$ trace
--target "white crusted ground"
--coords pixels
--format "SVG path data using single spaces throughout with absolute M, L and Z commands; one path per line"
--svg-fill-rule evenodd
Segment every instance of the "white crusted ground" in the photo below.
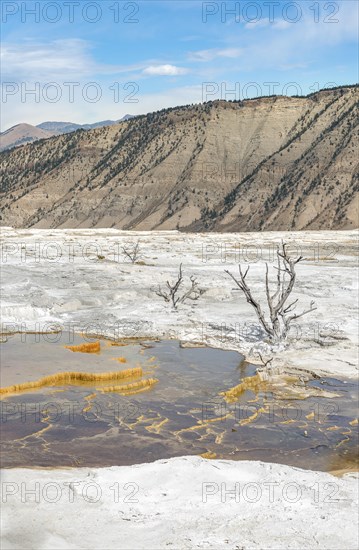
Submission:
M 207 460 L 196 457 L 182 457 L 129 467 L 116 467 L 101 469 L 39 470 L 4 470 L 2 477 L 3 503 L 2 522 L 2 549 L 25 549 L 50 550 L 61 549 L 172 550 L 195 549 L 265 549 L 356 550 L 358 546 L 357 511 L 357 497 L 358 479 L 356 474 L 348 474 L 342 479 L 327 474 L 260 462 Z M 26 491 L 35 491 L 33 495 Z
M 15 230 L 2 227 L 2 296 L 1 317 L 4 330 L 50 330 L 54 321 L 65 329 L 69 327 L 114 337 L 135 336 L 173 337 L 188 342 L 203 342 L 214 346 L 241 351 L 249 358 L 255 359 L 257 349 L 266 359 L 273 357 L 272 365 L 294 366 L 340 376 L 357 377 L 358 335 L 358 270 L 357 255 L 358 235 L 357 231 L 329 232 L 218 234 L 186 234 L 175 232 L 126 232 L 108 229 L 64 230 Z M 290 343 L 274 350 L 265 345 L 255 314 L 223 269 L 238 273 L 237 262 L 251 266 L 248 278 L 252 283 L 255 295 L 265 299 L 263 279 L 266 260 L 272 266 L 275 247 L 282 239 L 291 244 L 293 255 L 302 254 L 306 259 L 297 266 L 298 277 L 294 298 L 300 298 L 298 310 L 305 309 L 313 299 L 319 309 L 309 315 L 301 318 L 291 332 Z M 190 274 L 195 275 L 201 287 L 206 291 L 199 301 L 180 306 L 177 313 L 150 289 L 159 284 L 165 285 L 166 279 L 175 280 L 181 262 L 188 283 Z M 142 265 L 133 265 L 124 259 L 122 248 L 138 240 L 140 244 Z
M 357 232 L 326 232 L 188 235 L 174 232 L 128 233 L 115 230 L 22 230 L 2 229 L 2 330 L 47 331 L 56 323 L 63 327 L 111 336 L 177 338 L 187 342 L 201 342 L 228 349 L 236 349 L 253 358 L 258 349 L 277 366 L 294 366 L 339 376 L 357 377 Z M 207 460 L 196 457 L 185 457 L 134 466 L 99 469 L 40 470 L 6 470 L 2 472 L 3 506 L 2 549 L 175 549 L 299 549 L 357 549 L 357 475 L 347 474 L 344 478 L 268 463 Z M 239 292 L 233 291 L 234 284 L 224 273 L 225 268 L 236 272 L 238 260 L 251 266 L 250 275 L 255 292 L 264 297 L 263 274 L 265 260 L 273 262 L 268 250 L 282 239 L 291 242 L 307 259 L 298 266 L 298 284 L 295 295 L 305 308 L 313 298 L 318 306 L 317 311 L 302 319 L 288 344 L 274 350 L 265 345 L 255 315 Z M 197 303 L 182 306 L 176 313 L 150 289 L 174 277 L 181 261 L 186 275 L 194 274 L 206 292 Z M 123 260 L 122 247 L 138 239 L 140 243 L 144 265 L 133 265 Z M 26 491 L 37 483 L 40 496 L 27 498 Z M 238 482 L 239 502 L 226 495 Z

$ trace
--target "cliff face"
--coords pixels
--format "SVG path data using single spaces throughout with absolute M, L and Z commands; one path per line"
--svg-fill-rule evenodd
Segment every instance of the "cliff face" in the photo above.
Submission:
M 22 227 L 112 227 L 127 229 L 168 229 L 234 231 L 241 230 L 331 229 L 352 228 L 358 226 L 358 111 L 359 87 L 352 87 L 320 92 L 305 98 L 271 97 L 236 103 L 218 102 L 170 109 L 140 117 L 116 125 L 54 137 L 1 154 L 0 188 L 1 194 L 1 224 Z

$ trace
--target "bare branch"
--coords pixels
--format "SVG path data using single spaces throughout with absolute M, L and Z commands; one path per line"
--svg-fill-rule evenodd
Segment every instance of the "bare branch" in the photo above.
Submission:
M 253 297 L 250 290 L 245 281 L 245 278 L 249 270 L 249 266 L 243 276 L 243 274 L 240 265 L 239 270 L 241 279 L 240 281 L 231 273 L 227 269 L 225 271 L 234 281 L 237 285 L 243 292 L 245 295 L 247 302 L 252 305 L 256 312 L 258 318 L 262 326 L 266 332 L 270 336 L 274 336 L 274 333 L 272 329 L 266 321 L 263 313 L 261 309 L 260 305 Z
M 134 264 L 139 258 L 140 254 L 140 245 L 138 240 L 137 242 L 131 245 L 125 246 L 122 247 L 123 254 Z
M 277 269 L 277 287 L 276 291 L 273 295 L 272 297 L 272 301 L 280 294 L 281 284 L 281 280 L 280 276 L 281 272 L 280 261 L 280 257 L 278 253 L 277 254 L 277 268 L 274 269 Z M 277 248 L 277 253 L 278 251 L 278 246 Z
M 243 274 L 240 264 L 239 269 L 240 278 L 238 279 L 231 273 L 227 270 L 224 271 L 230 276 L 237 286 L 244 294 L 248 303 L 253 307 L 259 320 L 261 325 L 270 338 L 277 341 L 286 338 L 291 322 L 317 309 L 312 301 L 309 308 L 299 314 L 288 315 L 294 312 L 298 302 L 298 298 L 286 305 L 295 285 L 296 279 L 295 265 L 302 261 L 304 257 L 291 258 L 288 253 L 286 243 L 282 242 L 277 248 L 277 266 L 273 266 L 277 273 L 276 278 L 276 291 L 271 296 L 268 264 L 266 262 L 265 283 L 266 298 L 270 321 L 267 320 L 258 301 L 254 299 L 251 291 L 245 279 L 249 271 L 249 266 Z
M 265 368 L 270 362 L 274 361 L 273 360 L 273 357 L 266 361 L 265 361 L 262 356 L 258 351 L 258 355 L 261 361 Z
M 160 286 L 158 286 L 158 290 L 154 290 L 155 293 L 160 297 L 164 298 L 165 301 L 168 302 L 170 301 L 169 296 L 161 290 Z
M 191 284 L 191 288 L 186 292 L 183 295 L 180 299 L 181 304 L 182 302 L 183 304 L 185 300 L 189 299 L 195 301 L 199 299 L 204 292 L 204 290 L 199 288 L 196 280 L 193 275 L 190 278 Z
M 298 301 L 298 299 L 295 300 L 284 309 L 283 308 L 283 313 L 287 313 L 291 311 L 295 308 L 295 305 Z
M 315 310 L 317 310 L 317 308 L 314 301 L 312 301 L 310 305 L 309 309 L 305 310 L 299 314 L 295 314 L 292 316 L 288 318 L 289 322 L 293 321 Z
M 155 293 L 166 301 L 171 303 L 174 309 L 177 309 L 178 303 L 183 303 L 187 300 L 195 301 L 199 299 L 205 291 L 199 288 L 197 281 L 194 276 L 190 276 L 191 287 L 181 295 L 179 292 L 183 284 L 183 279 L 182 264 L 180 264 L 177 279 L 172 285 L 169 281 L 166 281 L 168 292 L 164 290 L 159 286 L 157 290 L 154 290 Z

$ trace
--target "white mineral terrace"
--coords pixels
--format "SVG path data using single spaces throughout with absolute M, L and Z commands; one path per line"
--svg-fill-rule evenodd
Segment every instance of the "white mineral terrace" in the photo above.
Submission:
M 281 465 L 260 462 L 207 460 L 197 457 L 183 457 L 135 466 L 97 469 L 41 470 L 12 469 L 3 471 L 2 484 L 3 491 L 2 536 L 2 549 L 129 549 L 133 550 L 182 549 L 289 549 L 356 550 L 358 546 L 357 515 L 357 497 L 358 479 L 356 474 L 346 474 L 342 479 L 323 473 L 308 471 Z
M 293 367 L 338 377 L 357 377 L 358 336 L 357 325 L 358 304 L 357 231 L 243 234 L 183 234 L 176 232 L 151 232 L 136 233 L 105 229 L 80 230 L 17 230 L 2 227 L 1 306 L 2 331 L 48 331 L 61 328 L 114 337 L 175 338 L 191 344 L 204 344 L 238 351 L 260 364 L 258 353 L 279 371 Z M 248 461 L 207 460 L 199 457 L 183 457 L 126 467 L 66 469 L 8 469 L 2 471 L 2 549 L 185 549 L 296 549 L 349 550 L 358 548 L 357 507 L 358 474 L 346 472 L 342 477 L 276 464 Z M 318 309 L 299 319 L 285 344 L 270 346 L 261 331 L 255 313 L 224 270 L 238 273 L 238 263 L 249 265 L 248 281 L 256 296 L 265 299 L 264 276 L 265 264 L 274 265 L 275 246 L 282 241 L 289 243 L 294 255 L 302 255 L 304 259 L 297 267 L 297 283 L 292 297 L 299 300 L 298 311 L 305 310 L 313 299 Z M 153 292 L 153 288 L 176 278 L 180 262 L 188 285 L 190 275 L 194 275 L 204 293 L 198 301 L 180 305 L 177 311 Z M 122 247 L 139 241 L 141 254 L 137 264 L 132 264 L 124 258 Z
M 358 235 L 357 231 L 331 232 L 285 232 L 226 234 L 185 234 L 177 232 L 128 232 L 106 229 L 66 230 L 17 230 L 2 228 L 2 251 L 1 282 L 2 295 L 1 318 L 3 331 L 44 331 L 59 328 L 76 330 L 116 337 L 143 337 L 176 338 L 185 342 L 202 343 L 220 348 L 237 350 L 258 363 L 258 349 L 265 360 L 273 357 L 272 366 L 291 366 L 339 376 L 356 377 L 358 373 L 357 359 L 358 353 L 358 262 L 357 257 Z M 313 299 L 318 309 L 299 319 L 290 330 L 288 343 L 274 348 L 267 345 L 254 311 L 224 270 L 238 274 L 238 263 L 250 268 L 247 278 L 255 296 L 265 303 L 265 262 L 273 266 L 276 246 L 283 240 L 290 244 L 289 249 L 294 256 L 301 255 L 305 258 L 297 267 L 297 280 L 292 299 L 298 298 L 298 313 L 307 308 Z M 191 275 L 195 276 L 204 293 L 197 302 L 190 301 L 174 310 L 152 290 L 159 285 L 165 286 L 167 280 L 175 282 L 181 262 L 183 267 L 185 288 L 189 288 Z M 141 245 L 138 264 L 131 264 L 121 249 L 138 241 Z M 276 272 L 273 268 L 270 274 L 275 285 Z

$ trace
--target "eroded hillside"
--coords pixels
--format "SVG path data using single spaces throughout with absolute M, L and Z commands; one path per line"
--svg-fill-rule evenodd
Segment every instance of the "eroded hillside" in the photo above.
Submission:
M 221 231 L 274 229 L 315 229 L 350 228 L 358 226 L 358 86 L 320 92 L 304 98 L 271 97 L 232 103 L 220 101 L 159 111 L 111 126 L 54 137 L 1 154 L 1 224 L 17 227 L 113 227 L 128 229 L 152 229 L 217 230 Z

